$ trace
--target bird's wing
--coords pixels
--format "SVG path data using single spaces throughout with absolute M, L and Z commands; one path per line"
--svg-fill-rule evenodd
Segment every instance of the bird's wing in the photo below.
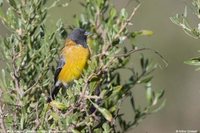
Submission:
M 54 98 L 55 100 L 55 97 L 58 93 L 60 89 L 60 85 L 63 85 L 59 83 L 57 84 L 58 77 L 60 72 L 65 64 L 65 60 L 64 56 L 61 56 L 59 60 L 58 65 L 55 71 L 54 76 L 54 84 L 53 88 L 52 88 L 50 93 L 50 97 L 48 97 L 47 102 L 50 103 Z
M 60 72 L 65 64 L 65 60 L 64 56 L 61 56 L 59 60 L 58 65 L 55 72 L 54 77 L 54 83 L 55 85 L 58 79 L 58 76 Z

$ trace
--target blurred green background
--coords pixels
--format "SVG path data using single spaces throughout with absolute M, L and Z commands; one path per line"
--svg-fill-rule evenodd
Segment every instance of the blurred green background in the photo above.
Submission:
M 136 39 L 136 43 L 141 47 L 149 47 L 158 51 L 165 57 L 168 62 L 168 67 L 166 68 L 157 69 L 154 73 L 153 88 L 166 89 L 166 94 L 165 96 L 167 100 L 166 106 L 159 112 L 149 116 L 136 128 L 132 131 L 131 130 L 128 132 L 145 133 L 175 133 L 178 129 L 185 130 L 200 130 L 200 103 L 200 81 L 199 83 L 200 76 L 200 72 L 195 71 L 195 67 L 184 64 L 183 62 L 191 57 L 198 56 L 197 50 L 199 50 L 200 41 L 192 38 L 186 35 L 179 27 L 175 25 L 170 21 L 169 17 L 173 16 L 177 13 L 182 13 L 186 4 L 189 7 L 188 10 L 190 12 L 189 16 L 192 24 L 196 25 L 198 21 L 195 18 L 191 12 L 191 0 L 141 0 L 142 5 L 137 12 L 135 16 L 133 22 L 133 26 L 129 29 L 136 30 L 145 29 L 152 30 L 155 34 L 151 37 L 140 37 Z M 66 7 L 60 7 L 54 8 L 50 10 L 50 14 L 48 19 L 48 23 L 49 27 L 54 27 L 57 20 L 60 19 L 65 23 L 66 27 L 74 23 L 73 14 L 77 14 L 77 18 L 83 10 L 79 4 L 79 0 L 74 0 Z M 136 6 L 136 2 L 133 0 L 112 0 L 118 9 L 125 8 L 130 11 Z M 129 119 L 133 118 L 132 114 L 128 112 L 128 108 L 124 103 L 122 112 L 127 112 L 125 116 Z M 145 98 L 141 91 L 137 87 L 135 91 L 142 93 L 135 96 L 140 103 Z M 0 31 L 2 36 L 6 35 L 6 29 L 0 25 Z M 156 61 L 160 62 L 163 65 L 162 61 L 156 57 Z M 155 58 L 151 53 L 149 58 Z M 54 0 L 48 0 L 51 2 Z
M 166 91 L 166 95 L 167 103 L 164 109 L 157 113 L 148 117 L 137 127 L 134 131 L 138 133 L 175 133 L 178 129 L 185 130 L 200 130 L 200 103 L 199 105 L 200 97 L 200 72 L 195 71 L 195 67 L 190 66 L 183 63 L 186 60 L 194 56 L 198 56 L 197 50 L 199 50 L 200 41 L 192 38 L 188 36 L 178 27 L 171 22 L 169 18 L 170 16 L 174 16 L 177 13 L 183 13 L 185 5 L 189 6 L 188 7 L 189 15 L 189 19 L 195 21 L 190 23 L 196 26 L 198 22 L 191 12 L 191 0 L 143 0 L 141 8 L 138 11 L 134 20 L 134 24 L 133 29 L 139 29 L 144 28 L 151 29 L 155 33 L 153 37 L 147 38 L 140 38 L 136 41 L 140 44 L 158 50 L 167 60 L 169 64 L 167 68 L 163 69 L 157 70 L 154 76 L 154 88 L 164 88 Z

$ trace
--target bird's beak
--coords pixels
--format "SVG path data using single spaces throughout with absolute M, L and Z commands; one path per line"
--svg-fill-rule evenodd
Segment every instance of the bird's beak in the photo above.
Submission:
M 91 35 L 91 33 L 86 31 L 84 34 L 86 36 Z

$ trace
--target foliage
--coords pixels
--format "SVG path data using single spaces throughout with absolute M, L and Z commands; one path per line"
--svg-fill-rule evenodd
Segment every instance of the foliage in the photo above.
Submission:
M 106 0 L 86 0 L 82 5 L 85 10 L 84 14 L 77 18 L 77 25 L 74 27 L 82 27 L 93 33 L 88 42 L 91 49 L 91 58 L 88 62 L 88 66 L 83 73 L 82 78 L 76 80 L 67 90 L 63 89 L 62 94 L 60 93 L 56 99 L 49 104 L 45 102 L 53 83 L 53 73 L 55 70 L 54 62 L 62 45 L 61 45 L 66 37 L 67 33 L 61 21 L 58 21 L 56 29 L 52 32 L 46 26 L 47 15 L 49 9 L 55 6 L 58 1 L 49 6 L 45 0 L 23 0 L 19 1 L 15 0 L 8 0 L 9 7 L 5 13 L 2 7 L 0 13 L 1 20 L 10 32 L 9 36 L 1 38 L 1 48 L 4 61 L 6 65 L 2 70 L 2 74 L 0 86 L 1 91 L 0 114 L 1 112 L 0 122 L 2 132 L 21 130 L 25 131 L 30 130 L 41 131 L 46 130 L 72 132 L 122 132 L 126 131 L 131 127 L 137 126 L 141 120 L 150 114 L 158 111 L 164 106 L 165 100 L 160 99 L 164 96 L 164 91 L 158 92 L 152 89 L 151 81 L 153 77 L 151 73 L 155 70 L 157 65 L 155 65 L 148 59 L 143 56 L 140 57 L 140 69 L 138 72 L 133 66 L 129 67 L 131 62 L 131 55 L 144 50 L 149 50 L 160 56 L 156 51 L 146 48 L 139 48 L 134 45 L 133 41 L 137 36 L 144 35 L 152 35 L 151 31 L 144 30 L 138 31 L 129 31 L 128 26 L 132 25 L 131 21 L 139 5 L 135 8 L 129 16 L 125 8 L 119 11 Z M 137 85 L 143 85 L 145 89 L 146 95 L 147 105 L 143 108 L 137 105 L 131 90 Z M 134 111 L 133 121 L 128 122 L 123 119 L 123 114 L 120 113 L 120 106 L 124 98 L 130 98 L 130 105 Z M 131 71 L 127 81 L 123 81 L 121 70 Z M 3 6 L 3 1 L 0 5 Z
M 196 39 L 200 39 L 200 23 L 198 23 L 196 27 L 192 28 L 193 27 L 189 24 L 188 20 L 188 16 L 187 13 L 188 15 L 187 7 L 185 7 L 184 13 L 181 15 L 177 14 L 176 16 L 170 18 L 172 22 L 179 26 L 184 30 L 186 34 Z M 200 0 L 193 0 L 192 4 L 193 6 L 193 12 L 196 16 L 199 21 L 200 19 Z M 189 60 L 184 62 L 190 65 L 200 66 L 200 57 L 195 57 L 193 58 L 192 58 Z
M 176 24 L 182 28 L 185 32 L 187 34 L 192 37 L 196 39 L 199 39 L 200 37 L 200 22 L 197 27 L 193 28 L 191 26 L 188 21 L 187 16 L 188 18 L 188 14 L 187 7 L 185 7 L 184 13 L 180 15 L 178 14 L 176 14 L 176 16 L 170 18 L 172 22 Z M 193 7 L 193 11 L 197 18 L 200 19 L 200 1 L 198 0 L 193 0 L 192 4 L 194 8 Z

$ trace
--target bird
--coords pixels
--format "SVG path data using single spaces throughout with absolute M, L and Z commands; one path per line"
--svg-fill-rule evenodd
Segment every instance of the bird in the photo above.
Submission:
M 66 88 L 68 88 L 69 84 L 73 82 L 73 80 L 80 78 L 82 74 L 82 72 L 85 67 L 90 56 L 90 52 L 89 48 L 87 44 L 87 37 L 90 33 L 85 30 L 80 28 L 75 28 L 68 36 L 65 42 L 64 47 L 61 52 L 58 63 L 57 67 L 54 74 L 54 83 L 50 93 L 50 95 L 47 100 L 48 104 L 49 103 L 56 98 L 56 96 L 61 88 L 64 86 Z

